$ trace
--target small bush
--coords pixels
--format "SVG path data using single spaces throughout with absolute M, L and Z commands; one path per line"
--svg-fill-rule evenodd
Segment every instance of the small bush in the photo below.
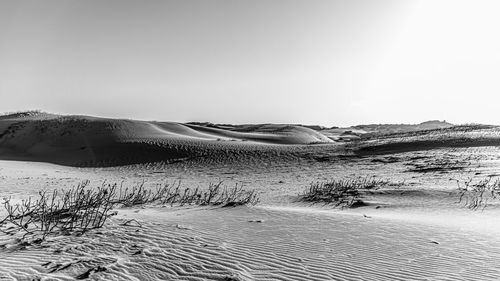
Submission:
M 130 190 L 120 188 L 118 196 L 113 202 L 126 207 L 130 207 L 136 205 L 150 204 L 154 203 L 164 205 L 176 206 L 193 205 L 205 206 L 207 205 L 227 207 L 227 206 L 248 205 L 254 205 L 258 203 L 259 199 L 255 190 L 245 190 L 242 185 L 237 184 L 231 188 L 226 187 L 222 182 L 215 183 L 210 183 L 207 190 L 197 188 L 193 189 L 189 188 L 181 188 L 181 183 L 179 182 L 176 184 L 167 184 L 160 186 L 155 189 L 148 189 L 144 187 L 144 183 Z
M 21 231 L 28 235 L 41 236 L 42 240 L 49 234 L 55 232 L 70 232 L 77 231 L 84 232 L 90 229 L 102 227 L 114 205 L 112 201 L 114 194 L 114 188 L 100 187 L 96 189 L 86 189 L 88 182 L 80 183 L 76 188 L 61 192 L 55 189 L 50 195 L 45 191 L 39 192 L 38 199 L 34 200 L 30 198 L 14 205 L 10 203 L 10 199 L 5 199 L 3 204 L 8 214 L 0 223 L 4 228 L 0 230 L 6 233 L 11 234 Z
M 354 207 L 363 205 L 363 201 L 361 199 L 361 190 L 369 190 L 378 188 L 389 184 L 388 181 L 376 179 L 372 177 L 370 178 L 342 179 L 340 180 L 335 179 L 324 182 L 315 182 L 311 183 L 308 189 L 300 196 L 300 200 L 306 202 L 332 204 L 336 207 Z
M 130 189 L 114 184 L 103 184 L 98 188 L 88 188 L 89 180 L 72 189 L 60 191 L 54 190 L 51 194 L 44 191 L 39 192 L 38 199 L 34 200 L 30 198 L 14 205 L 9 199 L 4 198 L 4 207 L 8 214 L 0 223 L 0 231 L 12 235 L 20 232 L 24 233 L 23 238 L 28 235 L 44 240 L 48 234 L 63 233 L 84 233 L 89 230 L 103 227 L 107 219 L 115 213 L 110 211 L 116 207 L 129 207 L 153 203 L 172 206 L 197 205 L 209 205 L 226 207 L 249 204 L 254 205 L 260 201 L 255 190 L 245 190 L 242 185 L 231 188 L 223 186 L 221 182 L 209 185 L 208 190 L 204 191 L 200 189 L 180 188 L 180 183 L 171 185 L 167 184 L 159 186 L 155 189 L 146 189 L 143 183 Z
M 459 193 L 459 203 L 463 203 L 466 207 L 472 210 L 483 209 L 487 206 L 490 199 L 495 199 L 500 198 L 500 179 L 493 180 L 492 177 L 490 177 L 474 182 L 473 178 L 470 178 L 464 182 L 462 186 L 458 180 L 457 181 Z

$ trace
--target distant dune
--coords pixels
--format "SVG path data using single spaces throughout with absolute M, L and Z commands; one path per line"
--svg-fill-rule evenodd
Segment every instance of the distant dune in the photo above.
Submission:
M 262 125 L 244 130 L 235 130 L 191 124 L 185 124 L 170 122 L 153 122 L 130 120 L 99 118 L 87 116 L 65 116 L 32 112 L 0 116 L 0 159 L 39 161 L 68 165 L 85 166 L 99 166 L 114 165 L 171 160 L 204 156 L 211 151 L 226 150 L 230 147 L 240 146 L 247 150 L 249 146 L 255 148 L 273 145 L 304 145 L 316 143 L 329 143 L 334 142 L 321 133 L 309 128 L 293 125 Z
M 66 116 L 33 111 L 0 115 L 0 159 L 46 162 L 74 166 L 112 166 L 163 161 L 167 162 L 194 159 L 206 159 L 218 161 L 249 159 L 262 159 L 268 157 L 301 157 L 309 159 L 330 159 L 332 155 L 347 152 L 339 148 L 343 147 L 358 154 L 391 153 L 406 151 L 431 149 L 435 147 L 460 146 L 483 146 L 498 145 L 497 130 L 483 132 L 484 127 L 464 126 L 456 126 L 443 121 L 430 121 L 415 125 L 362 125 L 345 128 L 327 128 L 313 125 L 283 124 L 250 124 L 242 125 L 199 123 L 180 123 L 101 118 L 88 116 Z
M 445 121 L 433 120 L 429 121 L 423 122 L 419 124 L 381 124 L 359 125 L 352 127 L 358 130 L 362 130 L 368 133 L 377 134 L 387 134 L 408 132 L 426 130 L 430 130 L 448 128 L 453 127 L 454 125 Z

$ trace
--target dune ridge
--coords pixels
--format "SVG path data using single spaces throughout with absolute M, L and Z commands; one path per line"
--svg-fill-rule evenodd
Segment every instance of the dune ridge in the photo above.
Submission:
M 34 161 L 82 167 L 113 166 L 159 162 L 170 162 L 200 159 L 223 162 L 254 158 L 259 159 L 273 158 L 272 162 L 287 158 L 303 158 L 323 161 L 336 158 L 340 155 L 351 155 L 362 156 L 374 154 L 384 154 L 447 147 L 494 146 L 500 144 L 499 127 L 482 125 L 456 126 L 445 122 L 435 121 L 425 122 L 418 125 L 370 125 L 347 128 L 326 128 L 321 126 L 280 124 L 220 125 L 208 123 L 182 123 L 103 118 L 77 115 L 68 116 L 37 112 L 21 112 L 0 116 L 0 160 Z
M 64 116 L 39 113 L 41 114 L 13 114 L 0 117 L 0 158 L 6 160 L 20 160 L 37 161 L 76 166 L 107 166 L 171 160 L 197 157 L 226 150 L 230 147 L 235 147 L 241 151 L 255 151 L 266 150 L 266 146 L 273 145 L 305 145 L 313 143 L 333 143 L 331 139 L 312 129 L 298 126 L 275 126 L 273 131 L 264 132 L 260 131 L 240 132 L 215 128 L 211 128 L 190 124 L 101 118 L 85 116 Z

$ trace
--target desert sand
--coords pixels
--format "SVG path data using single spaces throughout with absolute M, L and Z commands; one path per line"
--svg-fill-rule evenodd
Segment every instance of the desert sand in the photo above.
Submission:
M 460 202 L 457 188 L 470 177 L 474 180 L 497 177 L 500 164 L 500 127 L 479 125 L 457 126 L 441 122 L 429 122 L 414 126 L 376 125 L 347 128 L 323 128 L 318 126 L 265 124 L 261 125 L 220 125 L 205 123 L 179 123 L 107 119 L 85 116 L 64 116 L 42 113 L 19 113 L 0 117 L 0 196 L 16 201 L 35 195 L 41 190 L 68 189 L 88 179 L 93 187 L 106 181 L 131 186 L 144 182 L 147 187 L 179 180 L 184 187 L 205 188 L 211 183 L 222 181 L 229 186 L 238 184 L 258 192 L 261 202 L 254 206 L 221 207 L 213 206 L 175 206 L 147 205 L 116 209 L 117 215 L 110 218 L 103 227 L 80 235 L 52 235 L 39 244 L 24 244 L 16 237 L 0 234 L 0 280 L 246 280 L 500 280 L 500 274 L 500 206 L 492 197 L 484 209 L 473 211 Z M 334 208 L 328 205 L 302 202 L 298 199 L 311 182 L 358 177 L 375 178 L 389 181 L 384 187 L 362 193 L 363 206 L 358 208 Z

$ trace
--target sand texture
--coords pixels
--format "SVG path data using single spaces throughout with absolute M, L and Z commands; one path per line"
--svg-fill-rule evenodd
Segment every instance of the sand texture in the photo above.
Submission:
M 104 227 L 79 235 L 53 234 L 44 241 L 24 243 L 20 235 L 0 235 L 0 280 L 500 280 L 500 203 L 491 197 L 483 210 L 471 211 L 459 197 L 458 186 L 468 179 L 499 178 L 500 158 L 498 128 L 493 126 L 450 126 L 440 123 L 438 128 L 379 127 L 371 126 L 347 129 L 292 125 L 216 125 L 208 123 L 178 123 L 104 119 L 84 116 L 62 116 L 46 114 L 15 114 L 0 118 L 0 195 L 16 202 L 37 195 L 40 190 L 67 190 L 88 179 L 94 188 L 105 182 L 133 186 L 143 184 L 149 189 L 165 183 L 180 182 L 183 187 L 206 189 L 210 183 L 222 181 L 227 186 L 241 185 L 258 193 L 261 200 L 256 206 L 221 207 L 215 206 L 175 206 L 156 204 L 114 209 L 118 213 L 107 221 Z M 334 208 L 330 205 L 300 202 L 300 196 L 312 182 L 360 177 L 383 179 L 388 183 L 380 188 L 363 191 L 361 198 L 365 205 L 358 208 Z
M 108 119 L 83 116 L 62 116 L 42 114 L 38 116 L 5 116 L 0 118 L 0 158 L 5 159 L 49 162 L 74 166 L 103 166 L 149 162 L 201 157 L 207 154 L 217 154 L 227 150 L 250 150 L 256 152 L 269 150 L 268 145 L 295 145 L 317 143 L 331 143 L 331 139 L 312 129 L 304 127 L 291 125 L 263 125 L 244 132 L 196 125 L 167 122 L 154 122 Z
M 320 213 L 258 208 L 238 208 L 234 209 L 192 210 L 142 210 L 137 213 L 126 211 L 126 218 L 136 218 L 144 223 L 140 225 L 120 226 L 124 219 L 118 219 L 105 229 L 91 233 L 83 237 L 64 237 L 42 244 L 42 249 L 3 249 L 0 263 L 2 280 L 20 279 L 31 280 L 37 276 L 63 280 L 72 280 L 89 269 L 101 267 L 107 270 L 92 274 L 92 280 L 497 280 L 500 275 L 500 269 L 494 265 L 500 262 L 500 240 L 491 236 L 461 231 L 451 228 L 404 223 L 400 221 L 344 215 L 325 215 Z

